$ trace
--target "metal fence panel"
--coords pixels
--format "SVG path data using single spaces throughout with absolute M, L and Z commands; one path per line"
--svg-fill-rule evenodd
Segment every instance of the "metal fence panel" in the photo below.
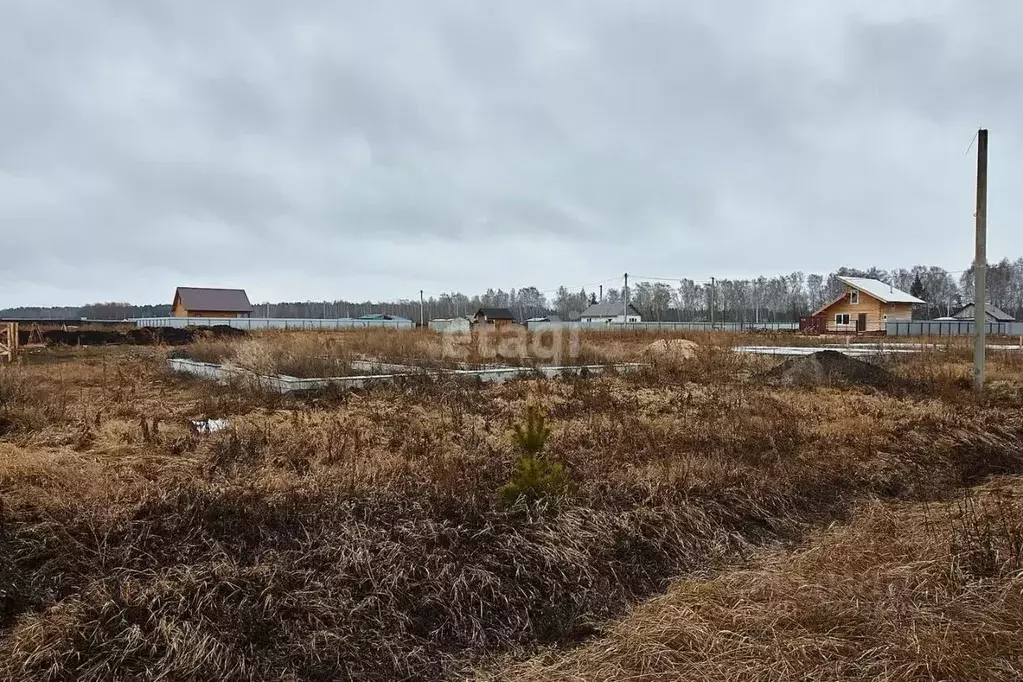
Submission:
M 160 318 L 134 318 L 128 321 L 139 327 L 173 327 L 180 328 L 192 326 L 229 326 L 235 328 L 250 330 L 283 329 L 325 329 L 374 328 L 414 329 L 414 323 L 409 320 L 362 320 L 349 318 L 327 319 L 281 318 L 200 318 L 162 317 Z
M 929 320 L 927 321 L 897 322 L 887 322 L 886 331 L 889 336 L 961 336 L 974 334 L 974 321 L 947 321 Z M 1023 322 L 993 322 L 986 324 L 986 333 L 994 335 L 1007 335 L 1016 336 L 1023 335 Z
M 660 322 L 645 322 L 611 323 L 610 327 L 622 330 L 657 331 L 717 331 L 736 332 L 759 331 L 785 331 L 798 330 L 799 322 L 785 323 L 726 322 L 670 322 L 662 321 Z
M 757 323 L 717 322 L 713 324 L 706 322 L 582 322 L 578 321 L 570 322 L 565 321 L 559 322 L 540 321 L 527 323 L 527 329 L 540 331 L 573 329 L 597 331 L 607 330 L 612 331 L 725 331 L 736 332 L 759 331 L 785 331 L 798 330 L 800 323 Z

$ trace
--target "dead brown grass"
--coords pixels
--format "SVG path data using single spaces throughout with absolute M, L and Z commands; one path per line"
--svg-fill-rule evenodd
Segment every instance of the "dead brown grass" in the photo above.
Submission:
M 606 682 L 624 680 L 792 681 L 801 680 L 1017 680 L 1023 676 L 1023 580 L 1020 545 L 1023 540 L 1023 483 L 1013 480 L 990 485 L 951 504 L 933 505 L 873 502 L 859 509 L 852 523 L 821 532 L 796 553 L 774 552 L 758 557 L 755 567 L 677 581 L 667 593 L 638 607 L 594 642 L 566 654 L 554 653 L 480 677 L 491 680 L 525 680 Z
M 509 331 L 477 330 L 467 334 L 445 335 L 426 330 L 406 331 L 367 329 L 320 332 L 314 331 L 275 331 L 250 334 L 241 339 L 206 338 L 191 344 L 182 351 L 190 358 L 206 362 L 234 364 L 262 374 L 278 373 L 304 377 L 340 376 L 355 373 L 350 366 L 353 360 L 402 364 L 425 368 L 470 368 L 496 365 L 526 366 L 559 364 L 568 365 L 604 365 L 616 363 L 654 362 L 675 369 L 690 358 L 688 353 L 651 354 L 648 349 L 656 337 L 644 332 L 625 333 L 600 331 L 583 332 L 574 337 L 568 332 L 538 334 L 517 327 Z M 733 339 L 730 334 L 677 334 L 670 341 L 672 350 L 680 344 L 693 343 L 688 337 L 701 338 L 708 349 L 728 350 Z
M 242 339 L 204 339 L 190 345 L 184 350 L 187 357 L 204 362 L 233 364 L 261 374 L 282 374 L 300 377 L 320 377 L 343 376 L 360 373 L 352 369 L 352 362 L 356 360 L 390 363 L 410 363 L 427 368 L 431 367 L 454 366 L 455 359 L 443 363 L 444 345 L 442 336 L 428 331 L 399 331 L 384 329 L 359 329 L 338 331 L 274 331 L 250 334 Z
M 411 381 L 366 391 L 293 397 L 237 390 L 167 373 L 160 349 L 87 349 L 26 357 L 26 365 L 0 369 L 0 520 L 0 680 L 193 679 L 432 679 L 463 676 L 466 668 L 496 654 L 579 643 L 637 601 L 663 592 L 675 577 L 745 561 L 762 547 L 791 544 L 866 499 L 943 500 L 993 474 L 1023 473 L 1023 419 L 1009 389 L 1022 385 L 1014 360 L 1005 360 L 1006 391 L 980 400 L 950 384 L 904 392 L 827 388 L 810 391 L 766 386 L 756 378 L 773 360 L 739 356 L 705 340 L 691 361 L 630 375 L 556 381 L 532 380 L 482 386 L 460 381 Z M 542 406 L 552 431 L 543 455 L 564 467 L 572 483 L 565 499 L 509 507 L 498 494 L 516 466 L 513 427 L 529 403 Z M 596 338 L 588 352 L 625 356 L 651 342 L 644 335 Z M 230 428 L 206 435 L 189 428 L 191 419 L 227 418 Z M 387 350 L 400 358 L 425 351 L 411 346 Z

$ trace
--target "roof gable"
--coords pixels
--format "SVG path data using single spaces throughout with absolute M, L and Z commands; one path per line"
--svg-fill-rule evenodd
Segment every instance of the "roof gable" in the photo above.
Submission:
M 175 294 L 175 300 L 179 300 L 182 306 L 188 311 L 211 312 L 230 312 L 245 313 L 252 312 L 252 307 L 245 291 L 241 289 L 224 289 L 208 288 L 178 287 Z
M 581 313 L 581 317 L 616 317 L 620 315 L 624 315 L 626 307 L 623 303 L 615 303 L 603 301 L 590 305 Z M 628 315 L 637 316 L 641 314 L 631 303 L 627 305 Z

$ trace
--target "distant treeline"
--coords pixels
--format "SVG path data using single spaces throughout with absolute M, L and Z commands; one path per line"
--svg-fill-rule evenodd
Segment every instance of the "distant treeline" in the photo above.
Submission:
M 135 317 L 158 317 L 169 316 L 171 311 L 171 304 L 151 305 L 135 305 L 128 303 L 93 303 L 77 307 L 73 306 L 41 307 L 20 307 L 0 309 L 0 317 L 11 317 L 35 319 L 60 319 L 77 320 L 83 318 L 95 320 L 120 320 Z
M 787 275 L 749 279 L 719 279 L 714 284 L 686 279 L 631 282 L 629 299 L 647 320 L 684 321 L 708 321 L 713 306 L 715 320 L 739 322 L 794 322 L 830 301 L 843 290 L 838 276 L 872 277 L 911 293 L 928 302 L 913 313 L 921 320 L 944 316 L 973 299 L 973 271 L 949 272 L 939 267 L 917 266 L 907 269 L 883 270 L 878 268 L 858 269 L 845 267 L 827 275 L 797 272 Z M 481 294 L 448 293 L 426 299 L 423 309 L 425 319 L 471 315 L 480 307 L 508 307 L 521 319 L 556 314 L 571 320 L 598 298 L 598 291 L 582 289 L 574 292 L 565 287 L 545 293 L 534 286 L 507 291 L 490 289 Z M 367 314 L 384 313 L 420 320 L 420 301 L 412 299 L 383 302 L 354 302 L 341 299 L 330 301 L 255 303 L 253 316 L 304 318 L 358 317 Z M 124 303 L 96 303 L 78 307 L 28 307 L 0 310 L 0 317 L 81 319 L 116 319 L 169 316 L 170 304 L 141 306 Z M 1004 260 L 988 267 L 989 302 L 1020 319 L 1023 309 L 1023 258 L 1014 261 Z M 609 285 L 603 289 L 603 300 L 623 304 L 624 291 Z

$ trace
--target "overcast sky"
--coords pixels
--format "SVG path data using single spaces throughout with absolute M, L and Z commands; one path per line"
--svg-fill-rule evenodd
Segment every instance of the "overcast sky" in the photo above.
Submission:
M 927 263 L 962 270 L 972 257 L 975 150 L 966 151 L 978 126 L 991 128 L 989 257 L 1023 257 L 1023 3 L 1018 0 L 577 0 L 305 0 L 0 0 L 0 307 L 99 301 L 169 302 L 175 285 L 244 287 L 253 300 L 388 299 L 449 291 L 587 284 L 621 274 L 705 278 Z

